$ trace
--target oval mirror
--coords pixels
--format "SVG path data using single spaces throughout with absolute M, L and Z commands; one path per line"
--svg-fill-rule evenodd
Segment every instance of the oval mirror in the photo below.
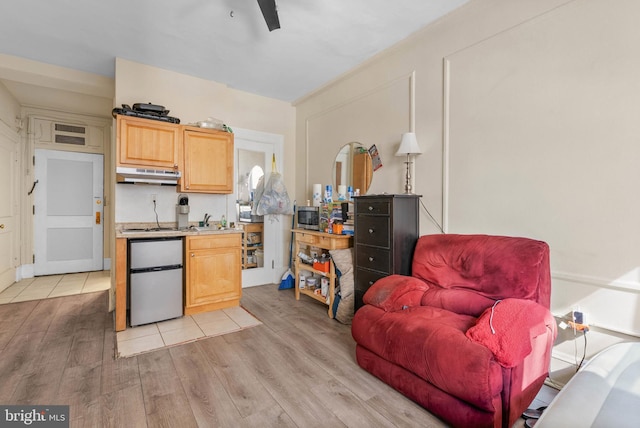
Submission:
M 372 164 L 371 157 L 367 149 L 361 143 L 355 142 L 351 142 L 344 145 L 340 150 L 336 156 L 333 167 L 333 177 L 334 193 L 338 193 L 338 185 L 352 186 L 354 194 L 358 188 L 361 195 L 365 195 L 371 183 L 372 175 Z

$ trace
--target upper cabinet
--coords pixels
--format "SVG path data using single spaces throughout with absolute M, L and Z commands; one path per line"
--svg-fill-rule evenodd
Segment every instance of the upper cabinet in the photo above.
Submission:
M 224 194 L 233 194 L 234 135 L 224 131 L 187 126 L 141 118 L 117 115 L 117 166 L 123 166 L 143 168 L 172 169 L 180 170 L 182 175 L 178 185 L 178 191 L 184 192 Z
M 227 194 L 233 193 L 233 170 L 234 148 L 234 137 L 232 133 L 216 130 L 184 126 L 183 137 L 183 162 L 182 177 L 179 182 L 180 192 L 216 193 Z
M 180 164 L 182 129 L 180 125 L 141 118 L 117 115 L 117 166 L 144 167 L 152 167 L 162 169 L 179 169 Z

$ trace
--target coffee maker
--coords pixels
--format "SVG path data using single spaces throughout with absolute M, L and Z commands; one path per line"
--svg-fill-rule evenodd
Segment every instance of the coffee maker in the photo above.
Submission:
M 181 194 L 178 197 L 178 203 L 176 206 L 177 221 L 178 225 L 178 230 L 184 230 L 189 228 L 189 223 L 188 216 L 190 209 L 188 202 L 188 196 Z

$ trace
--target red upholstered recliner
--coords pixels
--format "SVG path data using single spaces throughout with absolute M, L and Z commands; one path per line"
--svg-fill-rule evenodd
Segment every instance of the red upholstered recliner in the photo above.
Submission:
M 356 312 L 352 324 L 352 334 L 357 344 L 356 355 L 359 365 L 451 425 L 462 427 L 511 427 L 536 396 L 548 374 L 552 346 L 557 333 L 555 320 L 549 311 L 551 285 L 548 244 L 525 238 L 479 235 L 427 235 L 419 238 L 413 257 L 412 276 L 392 275 L 379 280 L 364 294 L 364 305 Z

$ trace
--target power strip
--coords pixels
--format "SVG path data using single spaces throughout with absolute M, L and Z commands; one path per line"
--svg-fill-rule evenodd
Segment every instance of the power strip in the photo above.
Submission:
M 569 321 L 568 324 L 569 326 L 575 330 L 579 331 L 583 331 L 585 332 L 589 331 L 589 326 L 586 324 L 578 323 L 573 321 Z

